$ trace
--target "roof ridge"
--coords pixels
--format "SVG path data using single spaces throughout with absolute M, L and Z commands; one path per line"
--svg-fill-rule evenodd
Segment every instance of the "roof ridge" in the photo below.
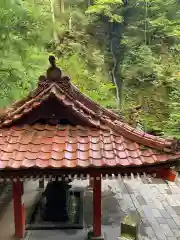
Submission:
M 82 93 L 76 86 L 72 84 L 72 86 L 78 94 L 79 96 L 80 97 L 92 104 L 102 110 L 104 112 L 109 114 L 107 115 L 109 115 L 114 118 L 117 119 L 121 120 L 121 121 L 123 120 L 121 116 L 106 108 L 102 106 L 101 106 L 86 95 L 84 94 L 82 94 Z
M 0 124 L 2 120 L 3 122 L 3 119 L 7 117 L 8 118 L 12 116 L 23 109 L 26 105 L 30 105 L 30 104 L 35 102 L 37 98 L 38 97 L 42 96 L 47 93 L 50 89 L 52 87 L 48 86 L 50 87 L 46 89 L 42 89 L 42 92 L 40 92 L 36 94 L 36 92 L 37 89 L 34 90 L 33 93 L 35 93 L 33 96 L 30 96 L 32 92 L 28 95 L 28 96 L 21 100 L 17 102 L 13 105 L 12 106 L 7 108 L 4 113 L 1 114 L 0 119 Z

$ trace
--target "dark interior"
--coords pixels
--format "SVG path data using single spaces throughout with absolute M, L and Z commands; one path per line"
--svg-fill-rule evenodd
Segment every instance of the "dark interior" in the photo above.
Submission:
M 49 182 L 44 192 L 40 197 L 36 204 L 34 209 L 27 224 L 27 229 L 66 229 L 83 228 L 83 198 L 81 192 L 77 191 L 71 191 L 68 183 L 56 182 Z
M 51 125 L 60 124 L 78 125 L 87 126 L 88 124 L 86 120 L 85 122 L 85 119 L 81 117 L 74 111 L 73 110 L 71 106 L 64 106 L 66 105 L 54 96 L 50 96 L 48 99 L 41 103 L 40 107 L 35 108 L 31 111 L 25 115 L 24 115 L 19 119 L 16 122 L 17 125 L 28 124 L 42 123 L 43 124 L 53 124 Z

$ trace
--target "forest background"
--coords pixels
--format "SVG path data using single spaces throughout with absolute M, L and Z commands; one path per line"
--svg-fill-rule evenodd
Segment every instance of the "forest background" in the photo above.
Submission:
M 57 0 L 0 0 L 0 108 L 6 107 L 13 102 L 27 95 L 30 90 L 36 87 L 38 77 L 47 69 L 47 61 L 49 54 L 55 54 L 58 60 L 58 64 L 66 75 L 70 77 L 75 85 L 83 92 L 95 101 L 123 116 L 124 120 L 132 125 L 155 135 L 168 135 L 180 138 L 180 0 L 174 0 Z

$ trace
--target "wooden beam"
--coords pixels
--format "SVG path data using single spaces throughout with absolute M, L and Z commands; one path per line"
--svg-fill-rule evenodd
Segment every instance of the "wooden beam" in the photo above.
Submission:
M 156 173 L 156 178 L 163 178 L 161 179 L 169 181 L 173 182 L 175 181 L 178 175 L 178 174 L 175 170 L 169 169 L 163 169 L 159 171 Z
M 180 160 L 175 160 L 171 162 L 151 165 L 145 165 L 137 167 L 121 167 L 117 166 L 111 167 L 105 167 L 103 166 L 98 168 L 94 167 L 90 167 L 86 169 L 80 168 L 75 168 L 71 169 L 67 168 L 57 169 L 52 169 L 48 168 L 42 169 L 34 168 L 14 170 L 1 170 L 0 177 L 6 177 L 13 178 L 26 176 L 27 177 L 31 177 L 32 175 L 37 176 L 48 175 L 57 176 L 65 174 L 75 174 L 73 175 L 80 174 L 90 174 L 90 175 L 94 173 L 97 174 L 101 173 L 102 174 L 121 174 L 121 175 L 125 174 L 129 175 L 132 173 L 136 174 L 137 173 L 141 174 L 145 173 L 150 174 L 156 173 L 159 170 L 164 169 L 168 169 L 172 166 L 175 166 L 178 162 Z

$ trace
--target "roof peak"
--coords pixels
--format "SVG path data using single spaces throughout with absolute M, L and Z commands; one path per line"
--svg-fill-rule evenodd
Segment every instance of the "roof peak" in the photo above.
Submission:
M 71 85 L 71 81 L 69 77 L 65 76 L 62 76 L 62 72 L 60 68 L 56 66 L 56 60 L 54 56 L 52 55 L 50 55 L 49 58 L 50 67 L 48 68 L 46 72 L 46 76 L 42 75 L 39 77 L 38 86 L 39 88 L 50 85 L 53 83 L 55 83 L 61 86 L 65 90 L 69 89 Z

